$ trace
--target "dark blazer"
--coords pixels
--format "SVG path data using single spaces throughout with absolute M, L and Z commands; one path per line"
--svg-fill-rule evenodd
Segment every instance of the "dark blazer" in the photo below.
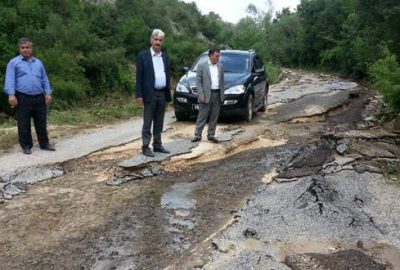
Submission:
M 154 70 L 150 48 L 138 54 L 137 58 L 136 71 L 136 98 L 143 98 L 144 103 L 149 103 L 153 100 L 155 80 Z M 171 74 L 170 65 L 167 53 L 163 50 L 162 55 L 166 76 L 166 86 L 165 93 L 167 102 L 171 101 L 170 86 L 170 76 Z

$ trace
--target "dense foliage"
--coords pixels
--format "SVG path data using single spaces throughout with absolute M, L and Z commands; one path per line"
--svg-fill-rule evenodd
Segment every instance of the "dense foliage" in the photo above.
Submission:
M 27 36 L 34 41 L 35 55 L 44 62 L 56 97 L 56 107 L 63 108 L 101 96 L 128 94 L 134 92 L 134 69 L 135 57 L 138 52 L 150 46 L 149 39 L 152 28 L 162 28 L 167 34 L 166 48 L 171 56 L 174 71 L 178 71 L 180 67 L 193 61 L 198 55 L 208 47 L 208 38 L 218 40 L 220 32 L 204 31 L 203 36 L 198 36 L 202 29 L 207 29 L 211 24 L 218 26 L 221 20 L 210 15 L 205 16 L 200 13 L 195 4 L 188 4 L 174 0 L 146 0 L 134 1 L 130 0 L 104 1 L 97 5 L 94 1 L 68 0 L 0 0 L 0 70 L 1 88 L 3 88 L 5 67 L 8 61 L 17 54 L 16 43 L 20 37 Z M 6 100 L 2 92 L 0 111 L 7 111 Z
M 399 83 L 400 73 L 399 67 L 400 47 L 400 2 L 396 0 L 302 0 L 295 12 L 285 9 L 281 10 L 271 21 L 271 12 L 264 12 L 250 5 L 250 16 L 241 20 L 236 26 L 230 43 L 233 47 L 240 48 L 252 47 L 263 53 L 264 57 L 278 65 L 323 69 L 332 71 L 356 78 L 370 78 L 375 88 L 381 91 L 393 111 L 398 113 L 400 109 Z
M 139 51 L 149 46 L 149 36 L 152 28 L 162 28 L 167 34 L 165 47 L 169 53 L 176 79 L 181 67 L 191 64 L 199 53 L 212 46 L 237 49 L 255 49 L 262 55 L 272 74 L 276 74 L 278 65 L 297 67 L 322 68 L 358 78 L 369 77 L 376 88 L 382 92 L 394 112 L 400 111 L 399 97 L 400 17 L 400 2 L 396 0 L 302 0 L 295 12 L 285 9 L 272 16 L 270 0 L 264 9 L 259 9 L 252 5 L 248 6 L 248 16 L 242 19 L 235 25 L 224 22 L 216 13 L 202 15 L 194 3 L 189 4 L 176 0 L 124 0 L 102 1 L 62 0 L 0 0 L 0 67 L 0 78 L 2 83 L 6 62 L 16 55 L 15 43 L 22 36 L 29 36 L 35 43 L 36 55 L 45 62 L 54 90 L 58 107 L 67 107 L 72 104 L 101 96 L 128 94 L 134 92 L 134 69 L 135 57 Z M 1 97 L 0 111 L 6 110 L 5 98 Z

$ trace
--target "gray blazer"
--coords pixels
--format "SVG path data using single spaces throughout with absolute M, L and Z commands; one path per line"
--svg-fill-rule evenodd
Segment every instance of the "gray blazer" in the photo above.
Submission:
M 210 102 L 211 92 L 211 77 L 208 62 L 208 60 L 204 62 L 199 64 L 197 68 L 196 83 L 197 90 L 198 94 L 198 97 L 202 97 L 204 98 L 206 103 Z M 219 75 L 219 82 L 220 96 L 221 104 L 224 100 L 224 73 L 222 64 L 219 61 L 217 64 Z

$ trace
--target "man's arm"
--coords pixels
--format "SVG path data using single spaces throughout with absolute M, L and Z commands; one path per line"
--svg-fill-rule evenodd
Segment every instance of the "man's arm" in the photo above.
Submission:
M 220 91 L 222 91 L 223 93 L 224 89 L 224 69 L 222 64 L 220 64 Z
M 164 50 L 163 55 L 165 58 L 165 64 L 163 64 L 167 66 L 165 68 L 166 78 L 166 101 L 169 102 L 171 101 L 170 81 L 171 75 L 171 65 L 170 60 L 168 55 Z
M 41 76 L 43 89 L 45 90 L 45 102 L 46 104 L 50 104 L 52 101 L 52 95 L 51 97 L 52 91 L 47 74 L 45 68 L 43 64 L 41 64 Z
M 143 66 L 144 66 L 142 54 L 139 54 L 137 59 L 136 68 L 136 102 L 139 106 L 143 105 L 143 93 L 142 84 L 144 68 Z
M 205 101 L 204 91 L 202 86 L 203 84 L 203 65 L 201 64 L 199 64 L 197 69 L 196 76 L 196 85 L 198 96 L 198 102 L 200 103 L 204 103 Z
M 167 90 L 170 90 L 170 85 L 171 69 L 171 65 L 169 57 L 167 53 L 165 52 L 163 52 L 163 54 L 165 58 L 166 68 L 165 66 L 166 74 L 166 78 L 167 86 L 166 84 Z
M 17 106 L 18 102 L 15 96 L 16 84 L 15 67 L 16 69 L 14 61 L 10 61 L 7 65 L 5 78 L 4 91 L 8 96 L 8 102 L 11 107 L 13 107 Z

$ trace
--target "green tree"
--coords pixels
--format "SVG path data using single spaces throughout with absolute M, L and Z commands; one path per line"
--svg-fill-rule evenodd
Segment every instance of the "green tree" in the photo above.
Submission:
M 369 66 L 369 72 L 373 82 L 373 86 L 380 91 L 383 95 L 385 100 L 393 112 L 398 113 L 400 112 L 400 66 L 396 56 L 390 52 L 387 46 L 384 46 L 382 49 L 381 58 Z

